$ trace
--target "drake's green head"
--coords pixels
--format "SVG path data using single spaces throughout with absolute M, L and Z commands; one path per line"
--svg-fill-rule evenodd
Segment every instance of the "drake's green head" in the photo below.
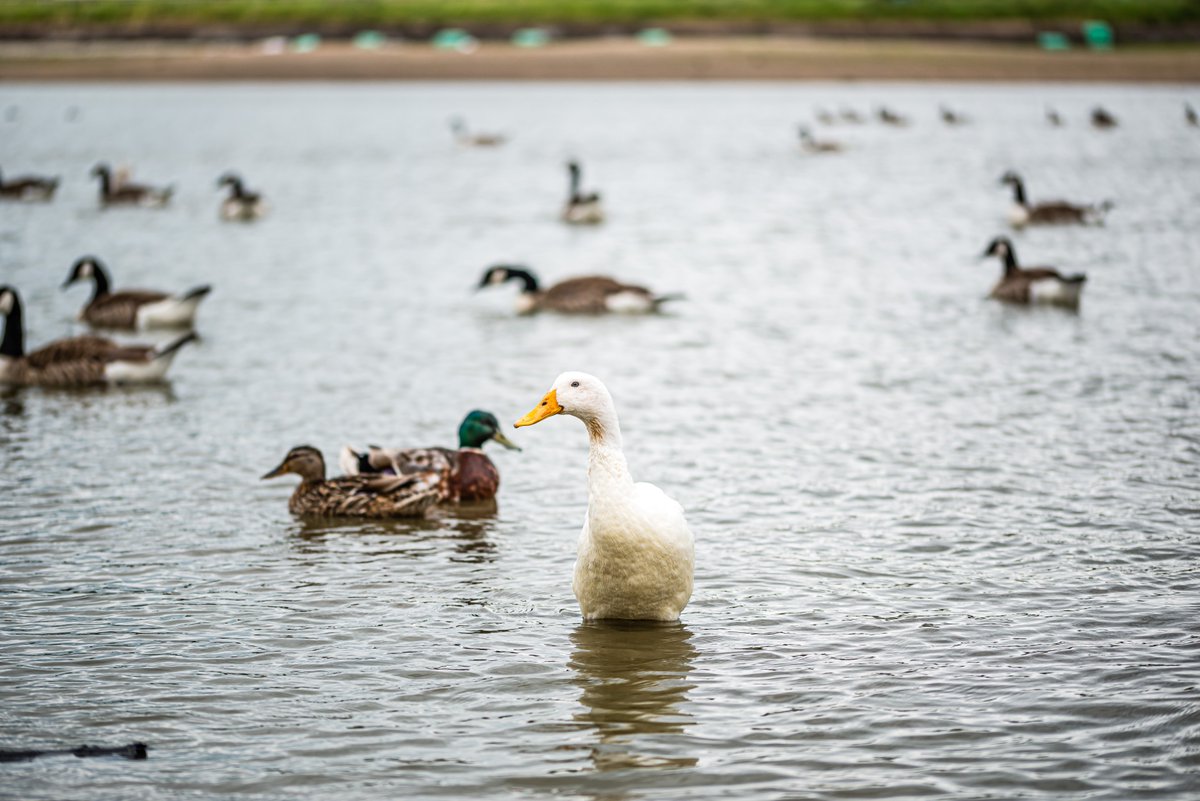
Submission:
M 520 451 L 521 449 L 501 433 L 499 422 L 493 414 L 479 410 L 474 410 L 469 413 L 459 427 L 459 448 L 481 448 L 486 441 L 491 439 L 507 448 Z

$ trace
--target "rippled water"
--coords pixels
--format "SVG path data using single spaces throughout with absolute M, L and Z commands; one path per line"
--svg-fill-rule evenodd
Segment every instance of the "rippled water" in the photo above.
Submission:
M 338 798 L 844 799 L 1191 798 L 1200 792 L 1200 418 L 1200 135 L 1182 126 L 1183 88 L 929 85 L 361 85 L 3 87 L 4 171 L 62 173 L 61 196 L 51 206 L 0 206 L 0 279 L 22 289 L 31 343 L 70 333 L 84 290 L 58 291 L 74 258 L 92 252 L 108 262 L 119 284 L 172 288 L 213 283 L 199 320 L 203 341 L 177 358 L 170 388 L 92 392 L 21 391 L 0 397 L 0 748 L 148 742 L 147 762 L 60 757 L 4 766 L 2 794 L 25 799 Z M 696 593 L 679 626 L 581 625 L 569 584 L 585 502 L 585 430 L 566 417 L 513 433 L 525 451 L 494 453 L 504 478 L 496 512 L 448 511 L 424 523 L 303 524 L 286 513 L 292 481 L 258 482 L 291 446 L 309 441 L 332 458 L 341 443 L 450 444 L 463 413 L 481 406 L 509 422 L 528 410 L 562 369 L 588 369 L 607 381 L 619 406 L 632 470 L 682 501 L 697 537 Z M 1106 228 L 1034 230 L 1014 237 L 1022 260 L 1090 274 L 1081 313 L 1005 308 L 983 299 L 1000 268 L 976 258 L 1002 225 L 1009 195 L 996 182 L 1005 168 L 1023 170 L 1033 197 L 1117 201 Z M 509 292 L 471 293 L 485 265 L 524 260 L 547 279 L 598 271 L 688 295 L 669 315 L 643 319 L 514 318 Z M 795 148 L 793 125 L 820 107 L 885 103 L 913 116 L 911 129 L 821 128 L 850 147 L 842 156 L 806 157 Z M 86 170 L 99 159 L 135 165 L 137 178 L 178 184 L 178 202 L 168 211 L 98 211 Z M 569 230 L 555 220 L 571 155 L 607 200 L 611 221 L 596 230 Z M 218 224 L 216 177 L 230 167 L 268 194 L 274 214 L 257 226 Z M 515 138 L 499 151 L 461 150 L 446 125 L 454 113 Z M 1125 123 L 1110 134 L 1087 129 L 1083 115 L 1101 100 Z M 972 126 L 947 130 L 935 118 L 942 101 L 973 116 Z M 1064 130 L 1044 126 L 1046 103 L 1068 116 Z

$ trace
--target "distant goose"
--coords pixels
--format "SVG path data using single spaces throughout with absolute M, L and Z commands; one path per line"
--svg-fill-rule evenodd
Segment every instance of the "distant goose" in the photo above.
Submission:
M 507 137 L 501 134 L 470 134 L 464 120 L 460 117 L 456 117 L 451 120 L 451 128 L 459 144 L 474 147 L 495 147 L 506 143 Z
M 578 162 L 572 161 L 567 164 L 569 175 L 569 194 L 567 202 L 562 213 L 562 220 L 569 224 L 598 224 L 604 221 L 605 217 L 599 194 L 594 192 L 584 194 L 581 190 L 581 168 Z
M 221 219 L 228 221 L 236 221 L 247 222 L 261 218 L 268 210 L 268 205 L 259 193 L 247 191 L 239 175 L 227 172 L 219 178 L 217 184 L 218 188 L 225 186 L 230 187 L 230 193 L 221 203 L 219 213 Z
M 439 474 L 439 501 L 451 503 L 487 501 L 495 498 L 500 482 L 499 470 L 482 448 L 489 439 L 511 450 L 522 450 L 501 432 L 497 418 L 489 412 L 474 409 L 464 419 L 458 429 L 458 448 L 431 447 L 398 449 L 370 446 L 364 454 L 344 446 L 340 456 L 340 466 L 346 475 L 381 474 L 404 475 L 432 470 Z
M 23 176 L 6 181 L 0 176 L 0 198 L 23 201 L 48 201 L 52 199 L 59 182 L 58 178 L 47 178 L 35 176 Z
M 968 123 L 968 118 L 944 105 L 939 108 L 941 118 L 944 123 L 949 126 L 960 126 Z
M 897 127 L 906 127 L 909 123 L 907 118 L 885 107 L 880 107 L 877 112 L 877 116 L 880 121 L 885 124 Z
M 865 122 L 863 116 L 853 109 L 849 108 L 842 108 L 839 112 L 839 117 L 843 122 L 851 124 L 861 124 Z
M 1194 108 L 1189 104 L 1185 102 L 1185 119 L 1188 125 L 1192 127 L 1200 127 L 1200 118 Z
M 818 122 L 823 125 L 835 125 L 837 122 L 837 118 L 826 109 L 820 108 L 815 112 L 815 116 Z
M 16 290 L 9 286 L 0 286 L 0 314 L 5 317 L 4 335 L 0 345 L 0 383 L 19 386 L 78 387 L 125 383 L 149 383 L 163 381 L 178 349 L 197 338 L 190 332 L 162 346 L 122 345 L 103 337 L 83 336 L 54 341 L 31 353 L 25 353 L 22 306 Z
M 583 314 L 597 314 L 610 312 L 641 313 L 657 312 L 664 302 L 681 299 L 682 295 L 656 295 L 644 287 L 619 283 L 611 278 L 600 276 L 579 277 L 565 280 L 543 290 L 532 273 L 520 266 L 498 265 L 486 270 L 477 288 L 499 285 L 511 280 L 521 281 L 522 286 L 517 305 L 518 314 L 527 314 L 542 311 Z
M 1117 126 L 1119 121 L 1109 112 L 1101 107 L 1096 107 L 1091 114 L 1091 122 L 1094 127 L 1100 129 L 1109 129 Z
M 401 518 L 422 516 L 438 501 L 437 474 L 431 471 L 398 476 L 358 475 L 325 479 L 326 467 L 321 451 L 311 446 L 299 446 L 291 449 L 279 465 L 261 477 L 265 480 L 289 473 L 298 474 L 302 478 L 289 499 L 288 510 L 295 515 L 321 517 Z
M 1112 208 L 1112 204 L 1109 200 L 1097 205 L 1077 205 L 1061 201 L 1044 202 L 1033 205 L 1028 204 L 1022 179 L 1014 171 L 1008 171 L 1001 177 L 1001 184 L 1012 186 L 1014 194 L 1014 203 L 1010 210 L 1009 217 L 1010 224 L 1018 228 L 1028 225 L 1083 224 L 1098 224 L 1103 222 L 1104 214 Z
M 1053 108 L 1047 106 L 1045 114 L 1048 124 L 1053 127 L 1061 127 L 1063 124 L 1063 120 L 1057 111 Z
M 64 289 L 76 282 L 90 279 L 93 283 L 93 294 L 79 314 L 79 319 L 99 327 L 138 329 L 160 327 L 188 327 L 193 325 L 198 305 L 211 290 L 209 285 L 198 286 L 181 295 L 172 296 L 159 291 L 137 290 L 110 291 L 110 279 L 105 269 L 98 259 L 89 256 L 77 260 L 63 285 Z
M 173 187 L 158 188 L 125 182 L 114 181 L 111 169 L 105 164 L 97 164 L 90 173 L 100 181 L 100 199 L 102 205 L 132 205 L 148 207 L 162 207 L 167 204 L 173 192 Z
M 839 143 L 826 140 L 818 140 L 814 138 L 809 130 L 802 126 L 797 129 L 802 149 L 810 153 L 835 153 L 843 151 L 843 146 Z
M 1006 302 L 1020 304 L 1049 304 L 1077 308 L 1086 278 L 1084 274 L 1064 276 L 1052 268 L 1035 268 L 1023 269 L 1019 267 L 1011 241 L 1004 237 L 997 237 L 989 245 L 982 258 L 993 256 L 1000 258 L 1004 265 L 1004 274 L 990 293 L 989 297 Z

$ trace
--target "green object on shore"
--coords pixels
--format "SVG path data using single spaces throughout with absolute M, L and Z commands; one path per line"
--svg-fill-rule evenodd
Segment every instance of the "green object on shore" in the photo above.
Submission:
M 1061 33 L 1055 32 L 1039 32 L 1037 39 L 1040 48 L 1047 51 L 1064 51 L 1070 49 L 1070 42 L 1067 36 Z
M 353 38 L 353 46 L 360 49 L 372 50 L 381 48 L 386 44 L 387 38 L 384 34 L 378 31 L 369 30 L 360 32 Z
M 1090 48 L 1097 50 L 1111 50 L 1114 45 L 1114 34 L 1112 26 L 1106 22 L 1098 20 L 1087 20 L 1082 23 L 1082 31 L 1084 40 Z
M 666 46 L 672 43 L 673 38 L 670 32 L 661 28 L 648 28 L 639 32 L 636 37 L 639 42 L 644 45 L 657 47 Z
M 309 53 L 318 49 L 321 43 L 321 39 L 320 35 L 313 33 L 307 33 L 296 37 L 292 40 L 291 45 L 293 51 L 299 53 Z
M 478 45 L 478 40 L 466 31 L 459 28 L 449 28 L 438 31 L 431 40 L 431 44 L 434 48 L 444 50 L 455 50 L 461 52 L 472 52 Z
M 548 30 L 541 28 L 523 28 L 514 32 L 510 41 L 514 46 L 526 48 L 535 48 L 544 46 L 550 42 L 551 36 Z

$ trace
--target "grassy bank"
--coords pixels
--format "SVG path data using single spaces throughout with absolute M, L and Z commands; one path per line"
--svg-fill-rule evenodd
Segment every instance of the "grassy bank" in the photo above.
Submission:
M 702 20 L 737 22 L 856 20 L 936 21 L 1104 19 L 1114 23 L 1156 24 L 1200 21 L 1200 0 L 3 0 L 0 4 L 0 25 L 63 27 L 112 26 L 130 27 L 164 25 L 171 26 L 305 24 L 316 26 L 377 26 L 501 24 L 620 24 Z

